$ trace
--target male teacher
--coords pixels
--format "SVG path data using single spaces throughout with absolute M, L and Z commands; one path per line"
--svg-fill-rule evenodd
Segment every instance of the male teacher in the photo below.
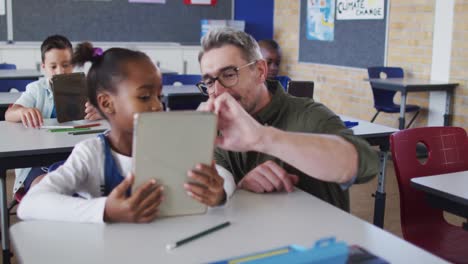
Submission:
M 298 98 L 286 94 L 277 81 L 267 81 L 267 65 L 260 52 L 257 42 L 248 34 L 227 28 L 210 31 L 201 41 L 202 49 L 199 55 L 199 60 L 203 79 L 198 85 L 201 91 L 209 96 L 209 100 L 200 106 L 198 110 L 215 112 L 218 116 L 219 135 L 216 141 L 218 148 L 215 153 L 215 162 L 230 171 L 234 176 L 239 188 L 258 193 L 280 191 L 292 192 L 295 185 L 301 189 L 344 210 L 349 211 L 349 194 L 347 189 L 354 183 L 367 181 L 378 173 L 378 157 L 376 152 L 363 140 L 353 135 L 351 130 L 347 129 L 339 117 L 323 105 L 308 98 Z

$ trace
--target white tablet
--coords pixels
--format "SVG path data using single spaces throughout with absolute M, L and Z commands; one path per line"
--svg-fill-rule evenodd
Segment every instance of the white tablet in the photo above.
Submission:
M 171 216 L 206 213 L 207 207 L 189 196 L 183 186 L 189 179 L 187 172 L 195 167 L 197 163 L 211 164 L 213 159 L 214 143 L 216 133 L 217 119 L 215 115 L 207 112 L 187 111 L 177 112 L 157 112 L 136 114 L 134 122 L 133 149 L 133 170 L 135 174 L 135 182 L 132 190 L 151 179 L 155 179 L 164 186 L 164 200 L 160 207 L 160 216 Z

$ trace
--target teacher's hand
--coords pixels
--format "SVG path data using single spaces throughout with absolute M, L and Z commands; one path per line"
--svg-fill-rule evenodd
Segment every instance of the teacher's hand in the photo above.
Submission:
M 219 147 L 227 150 L 239 152 L 253 150 L 260 141 L 265 128 L 250 116 L 236 100 L 229 93 L 223 93 L 211 102 L 207 103 L 206 108 L 211 110 L 218 115 L 218 126 L 219 134 L 216 140 L 216 143 Z

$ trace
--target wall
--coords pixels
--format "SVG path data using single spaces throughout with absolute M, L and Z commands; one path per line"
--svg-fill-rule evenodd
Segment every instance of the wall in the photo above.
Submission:
M 368 76 L 365 69 L 332 66 L 307 63 L 298 63 L 299 19 L 299 1 L 275 0 L 274 19 L 274 37 L 279 43 L 283 50 L 283 63 L 281 67 L 281 72 L 297 80 L 313 80 L 316 86 L 314 97 L 325 104 L 337 113 L 353 116 L 366 120 L 370 120 L 374 113 L 372 93 L 369 84 L 362 80 Z M 421 78 L 430 79 L 432 51 L 432 35 L 435 0 L 390 0 L 390 7 L 387 65 L 403 67 L 407 75 Z M 413 93 L 408 96 L 408 103 L 418 104 L 425 108 L 428 108 L 428 93 Z M 381 113 L 375 122 L 398 128 L 398 115 Z M 427 122 L 427 111 L 422 111 L 413 126 L 424 126 Z M 455 122 L 459 120 L 458 112 L 456 112 Z M 406 118 L 411 118 L 413 113 L 409 113 Z M 466 2 L 466 0 L 459 0 L 459 2 Z M 399 100 L 398 94 L 395 101 Z M 466 124 L 468 128 L 468 118 Z
M 263 0 L 259 1 L 245 0 L 234 0 L 234 20 L 245 20 L 246 22 L 245 32 L 251 34 L 255 39 L 260 40 L 265 39 L 269 39 L 273 38 L 273 20 L 274 0 Z
M 450 77 L 451 81 L 459 82 L 460 86 L 455 91 L 455 99 L 453 125 L 465 127 L 465 129 L 468 129 L 468 43 L 468 0 L 456 0 L 455 4 L 454 19 L 454 30 L 453 35 Z

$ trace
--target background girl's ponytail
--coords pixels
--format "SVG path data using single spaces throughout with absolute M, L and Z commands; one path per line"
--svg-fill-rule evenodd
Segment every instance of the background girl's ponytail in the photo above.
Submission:
M 94 53 L 94 49 L 93 45 L 89 42 L 85 42 L 78 44 L 75 48 L 72 59 L 73 64 L 81 67 L 82 66 L 87 62 L 89 61 L 94 63 L 97 60 L 93 57 Z M 101 57 L 102 55 L 102 49 L 101 51 Z

